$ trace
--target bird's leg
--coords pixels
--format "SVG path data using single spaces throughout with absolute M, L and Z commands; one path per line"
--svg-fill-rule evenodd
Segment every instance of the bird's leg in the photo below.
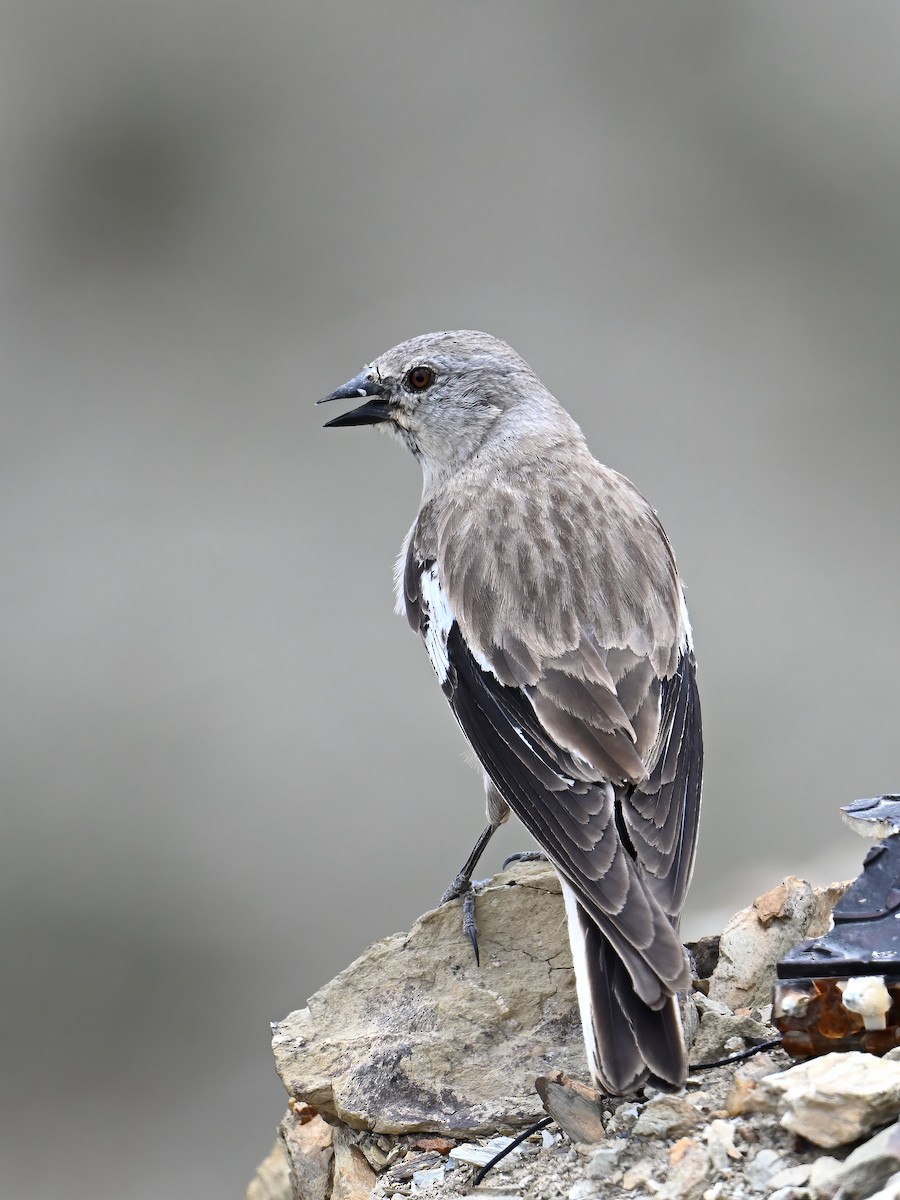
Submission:
M 488 843 L 499 825 L 491 823 L 482 832 L 463 866 L 444 893 L 438 903 L 442 905 L 454 899 L 463 898 L 463 931 L 470 939 L 475 955 L 476 963 L 480 965 L 480 959 L 477 935 L 477 925 L 475 917 L 475 902 L 476 886 L 472 880 L 472 874 Z

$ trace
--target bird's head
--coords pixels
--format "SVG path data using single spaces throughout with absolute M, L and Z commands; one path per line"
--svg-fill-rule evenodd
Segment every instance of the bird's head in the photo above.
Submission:
M 388 350 L 347 383 L 318 403 L 342 399 L 364 399 L 361 405 L 327 422 L 326 427 L 372 424 L 404 441 L 421 463 L 427 483 L 441 480 L 469 462 L 489 441 L 506 427 L 522 429 L 561 411 L 526 362 L 504 342 L 482 332 L 454 331 L 419 335 Z

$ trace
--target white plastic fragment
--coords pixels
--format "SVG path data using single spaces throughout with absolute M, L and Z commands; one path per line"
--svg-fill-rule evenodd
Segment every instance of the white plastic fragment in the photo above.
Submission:
M 887 1026 L 887 1014 L 891 1006 L 892 1000 L 885 983 L 883 976 L 861 976 L 848 979 L 837 984 L 843 995 L 843 1003 L 846 1008 L 862 1016 L 867 1030 L 884 1030 Z

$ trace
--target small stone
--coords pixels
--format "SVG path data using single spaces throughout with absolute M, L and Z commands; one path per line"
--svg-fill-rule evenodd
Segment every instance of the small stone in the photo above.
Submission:
M 869 1198 L 869 1200 L 900 1200 L 900 1173 L 893 1176 L 888 1180 L 883 1189 L 879 1191 Z
M 783 1161 L 776 1151 L 767 1147 L 762 1147 L 748 1164 L 745 1170 L 745 1177 L 750 1186 L 757 1190 L 764 1190 L 773 1176 L 784 1167 Z
M 692 1138 L 682 1137 L 669 1150 L 669 1170 L 666 1182 L 666 1194 L 673 1200 L 700 1200 L 709 1178 L 710 1161 L 706 1151 L 700 1142 Z
M 466 1143 L 455 1146 L 449 1153 L 449 1158 L 456 1161 L 463 1162 L 480 1167 L 485 1165 L 498 1153 L 509 1145 L 513 1139 L 508 1137 L 496 1137 L 483 1144 Z M 522 1154 L 521 1145 L 511 1152 L 510 1158 Z
M 618 1170 L 618 1163 L 626 1144 L 624 1140 L 617 1139 L 611 1143 L 594 1148 L 586 1167 L 586 1174 L 589 1179 L 598 1179 L 609 1180 Z
M 729 1116 L 737 1116 L 765 1109 L 767 1101 L 763 1100 L 757 1089 L 760 1080 L 774 1073 L 777 1069 L 776 1061 L 771 1054 L 760 1054 L 738 1069 L 735 1073 L 725 1101 L 725 1106 Z
M 806 1163 L 790 1167 L 786 1167 L 779 1170 L 769 1179 L 768 1186 L 778 1189 L 804 1187 L 809 1181 L 813 1165 Z
M 421 1137 L 414 1140 L 410 1143 L 410 1148 L 425 1151 L 435 1151 L 446 1156 L 455 1147 L 456 1143 L 450 1139 L 438 1137 Z
M 779 1188 L 775 1191 L 770 1193 L 768 1200 L 811 1200 L 811 1194 L 808 1189 L 789 1186 Z
M 621 1185 L 624 1190 L 631 1191 L 639 1187 L 645 1187 L 653 1180 L 654 1164 L 651 1160 L 646 1158 L 640 1160 L 631 1167 L 625 1171 Z
M 598 1191 L 596 1183 L 589 1179 L 582 1179 L 577 1181 L 568 1191 L 568 1200 L 590 1200 L 590 1198 L 598 1196 Z
M 816 1200 L 829 1200 L 838 1189 L 837 1175 L 842 1165 L 840 1161 L 830 1156 L 821 1156 L 813 1162 L 808 1181 L 808 1188 Z
M 836 1174 L 841 1200 L 863 1200 L 885 1185 L 889 1179 L 900 1171 L 900 1123 L 895 1123 L 855 1149 L 840 1166 Z
M 721 1119 L 713 1119 L 705 1130 L 704 1134 L 710 1159 L 714 1170 L 718 1173 L 726 1170 L 736 1161 L 742 1159 L 741 1151 L 735 1146 L 734 1141 L 736 1130 L 732 1122 Z
M 640 1112 L 633 1130 L 634 1135 L 648 1138 L 657 1137 L 661 1138 L 680 1137 L 695 1129 L 702 1121 L 702 1115 L 694 1105 L 682 1097 L 671 1095 L 661 1095 L 647 1103 Z
M 826 1149 L 856 1141 L 872 1129 L 896 1117 L 900 1111 L 900 1063 L 886 1061 L 864 1053 L 854 1051 L 821 1056 L 760 1080 L 755 1090 L 756 1100 L 762 1109 L 779 1115 L 782 1126 Z
M 330 1200 L 370 1200 L 371 1193 L 376 1181 L 376 1176 L 358 1147 L 350 1142 L 348 1137 L 341 1129 L 335 1132 L 334 1157 L 334 1173 Z

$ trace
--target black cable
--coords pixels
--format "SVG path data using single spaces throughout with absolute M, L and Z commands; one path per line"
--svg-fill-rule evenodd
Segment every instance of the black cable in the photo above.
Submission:
M 554 1119 L 547 1115 L 518 1135 L 505 1147 L 500 1151 L 486 1164 L 476 1174 L 473 1181 L 473 1186 L 478 1186 L 489 1172 L 504 1158 L 529 1137 L 535 1133 L 547 1127 Z

